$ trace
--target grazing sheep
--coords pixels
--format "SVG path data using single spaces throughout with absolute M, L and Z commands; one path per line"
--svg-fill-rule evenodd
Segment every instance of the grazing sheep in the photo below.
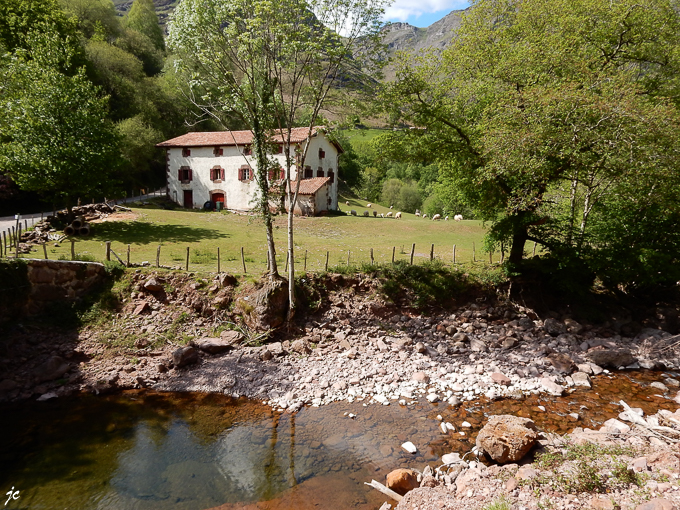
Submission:
M 351 213 L 349 213 L 353 216 L 357 216 L 357 214 L 356 210 L 351 210 Z
M 371 208 L 372 206 L 371 202 L 370 204 L 369 202 L 366 206 L 367 208 Z
M 449 220 L 449 216 L 447 215 L 444 219 L 444 221 L 448 221 Z
M 423 213 L 422 218 L 424 219 L 428 217 L 427 213 Z
M 377 211 L 373 211 L 373 216 L 376 217 L 377 217 L 378 214 Z
M 415 216 L 420 217 L 420 214 L 417 210 L 415 213 Z
M 380 213 L 379 216 L 380 218 L 384 218 L 386 216 L 382 213 Z
M 388 217 L 392 217 L 393 213 L 392 211 L 389 212 L 385 215 Z
M 349 207 L 350 203 L 349 201 L 348 201 L 346 201 L 346 205 L 348 205 Z
M 369 217 L 370 215 L 368 211 L 364 211 L 363 216 L 365 217 Z
M 461 221 L 463 220 L 463 216 L 459 214 L 457 215 L 455 215 L 454 218 L 455 221 Z
M 435 214 L 432 218 L 433 222 L 435 220 L 439 220 L 441 219 L 441 215 L 439 214 Z
M 402 215 L 402 213 L 401 212 L 397 212 L 395 215 L 395 219 L 400 219 Z
M 393 209 L 393 206 L 392 205 L 388 208 Z

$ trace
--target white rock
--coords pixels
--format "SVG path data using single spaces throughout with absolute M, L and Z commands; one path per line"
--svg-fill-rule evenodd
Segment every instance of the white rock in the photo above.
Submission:
M 462 421 L 461 427 L 466 428 L 471 428 L 472 426 L 469 422 L 465 421 L 463 423 Z
M 454 431 L 455 431 L 455 428 L 451 423 L 447 422 L 446 421 L 445 425 L 447 429 L 447 430 Z
M 449 465 L 457 463 L 461 461 L 460 455 L 457 453 L 451 453 L 443 455 L 442 459 L 442 463 L 446 465 Z
M 58 395 L 54 392 L 48 392 L 41 395 L 41 396 L 37 398 L 37 401 L 44 401 L 55 398 L 58 398 Z
M 416 447 L 412 442 L 408 441 L 401 445 L 402 448 L 409 453 L 414 454 L 418 451 Z
M 440 423 L 440 428 L 443 434 L 448 432 L 448 430 L 445 423 Z
M 437 402 L 439 400 L 439 396 L 435 393 L 429 393 L 426 398 L 431 403 Z

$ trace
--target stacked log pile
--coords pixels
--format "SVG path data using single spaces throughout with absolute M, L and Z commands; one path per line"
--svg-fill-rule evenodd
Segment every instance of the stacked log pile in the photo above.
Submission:
M 53 227 L 53 223 L 59 223 L 63 224 L 67 222 L 68 214 L 66 210 L 57 211 L 56 216 L 47 216 L 46 219 L 34 225 L 33 231 L 22 232 L 21 242 L 29 244 L 40 244 L 44 242 L 54 241 L 59 242 L 63 240 L 66 236 L 71 236 L 75 235 L 86 236 L 92 233 L 91 221 L 105 218 L 116 211 L 116 206 L 112 206 L 106 203 L 99 203 L 74 207 L 73 212 L 75 219 L 64 228 L 63 233 L 59 232 Z

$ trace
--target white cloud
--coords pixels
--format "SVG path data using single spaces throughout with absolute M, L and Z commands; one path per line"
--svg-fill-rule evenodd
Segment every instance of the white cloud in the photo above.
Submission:
M 462 9 L 466 8 L 469 3 L 465 0 L 396 0 L 386 9 L 385 20 L 404 21 L 412 17 L 418 17 L 424 14 L 432 13 L 445 10 Z

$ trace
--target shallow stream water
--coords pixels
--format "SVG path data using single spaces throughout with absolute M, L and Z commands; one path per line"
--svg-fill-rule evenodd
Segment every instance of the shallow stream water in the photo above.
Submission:
M 3 509 L 202 510 L 215 507 L 222 509 L 302 510 L 317 508 L 376 510 L 386 498 L 362 483 L 374 479 L 383 482 L 387 473 L 400 466 L 421 469 L 428 463 L 435 466 L 441 455 L 454 451 L 465 453 L 474 445 L 474 438 L 490 414 L 511 414 L 532 418 L 541 430 L 565 433 L 577 426 L 594 428 L 620 412 L 619 399 L 650 414 L 662 409 L 676 410 L 679 406 L 648 385 L 662 376 L 658 373 L 632 371 L 593 378 L 593 390 L 579 389 L 564 397 L 532 396 L 523 400 L 473 401 L 454 408 L 444 404 L 420 404 L 408 407 L 342 402 L 320 408 L 306 408 L 295 414 L 282 414 L 256 402 L 217 395 L 156 393 L 149 391 L 131 391 L 109 396 L 84 395 L 73 398 L 0 406 L 2 421 L 0 444 L 0 495 L 14 487 L 20 495 Z M 437 415 L 456 426 L 456 433 L 442 434 Z M 418 453 L 412 456 L 399 447 L 407 439 L 418 447 Z M 473 426 L 468 430 L 459 428 L 464 420 Z M 568 416 L 570 412 L 580 414 L 578 422 Z

